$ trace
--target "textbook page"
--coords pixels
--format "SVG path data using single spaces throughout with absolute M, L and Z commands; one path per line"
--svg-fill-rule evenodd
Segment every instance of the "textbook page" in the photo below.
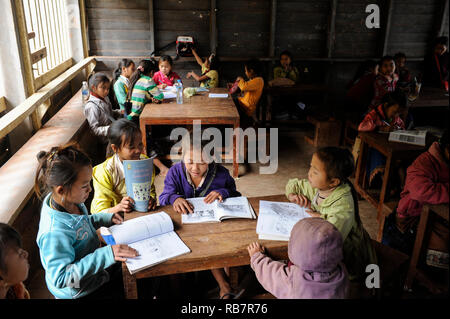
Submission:
M 161 212 L 133 219 L 126 221 L 119 225 L 114 225 L 109 228 L 117 244 L 129 244 L 155 236 L 173 231 L 174 229 L 172 221 L 169 215 L 165 212 Z
M 217 216 L 219 220 L 230 218 L 246 218 L 255 219 L 256 216 L 251 206 L 246 197 L 230 197 L 225 200 L 221 203 L 216 201 L 217 212 Z
M 293 203 L 265 201 L 261 200 L 256 232 L 260 235 L 260 239 L 284 240 L 288 241 L 290 237 L 290 233 L 294 225 L 300 220 L 304 218 L 310 217 L 310 216 L 303 207 Z
M 219 222 L 219 220 L 216 216 L 216 211 L 217 207 L 214 203 L 210 204 L 206 204 L 204 201 L 205 197 L 199 197 L 195 198 L 190 198 L 186 200 L 194 206 L 194 212 L 187 214 L 182 214 L 182 223 L 193 223 L 214 222 Z
M 172 231 L 130 244 L 129 246 L 135 249 L 139 252 L 139 256 L 134 258 L 127 258 L 126 264 L 129 271 L 132 274 L 141 270 L 163 262 L 167 260 L 190 252 L 190 250 L 186 245 L 174 231 Z

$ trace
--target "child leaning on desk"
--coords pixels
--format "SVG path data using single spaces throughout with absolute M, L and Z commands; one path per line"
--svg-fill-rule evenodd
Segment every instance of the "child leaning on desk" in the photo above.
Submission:
M 323 147 L 313 154 L 307 179 L 290 179 L 286 186 L 286 197 L 292 202 L 306 208 L 307 213 L 313 217 L 319 217 L 325 219 L 336 227 L 342 235 L 344 260 L 351 281 L 359 281 L 365 278 L 365 269 L 368 264 L 376 263 L 376 255 L 370 237 L 364 228 L 360 219 L 356 192 L 348 178 L 352 175 L 354 168 L 354 160 L 352 155 L 348 150 L 335 147 Z
M 260 284 L 277 298 L 284 299 L 342 299 L 347 297 L 349 284 L 346 268 L 342 262 L 343 256 L 343 241 L 340 233 L 335 226 L 321 218 L 306 218 L 296 223 L 292 229 L 288 246 L 288 254 L 290 262 L 287 264 L 273 260 L 265 254 L 265 248 L 256 242 L 249 245 L 248 250 L 251 259 L 250 263 Z
M 192 134 L 187 134 L 183 137 L 182 144 L 182 161 L 172 166 L 169 170 L 164 182 L 164 189 L 159 198 L 160 206 L 171 205 L 177 213 L 193 213 L 193 206 L 185 199 L 196 197 L 205 197 L 205 203 L 212 203 L 216 200 L 222 201 L 229 197 L 236 197 L 241 195 L 236 189 L 235 181 L 230 175 L 227 169 L 221 165 L 216 163 L 202 151 L 204 147 L 209 141 L 202 141 L 198 143 L 194 143 Z M 219 297 L 228 299 L 235 296 L 230 285 L 228 277 L 224 269 L 213 269 L 212 273 L 219 285 Z

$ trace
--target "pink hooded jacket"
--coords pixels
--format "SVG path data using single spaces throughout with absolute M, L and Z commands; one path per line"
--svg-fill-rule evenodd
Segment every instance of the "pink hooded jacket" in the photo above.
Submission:
M 449 167 L 442 155 L 440 149 L 438 142 L 434 142 L 430 147 L 428 151 L 420 155 L 407 169 L 407 175 L 404 188 L 401 194 L 401 199 L 398 204 L 397 213 L 399 217 L 418 216 L 422 210 L 423 204 L 438 204 L 449 203 Z
M 291 232 L 291 238 L 288 244 L 288 252 L 289 258 L 293 264 L 290 266 L 274 260 L 259 252 L 254 254 L 251 258 L 251 266 L 255 273 L 258 280 L 264 288 L 278 298 L 287 299 L 331 299 L 346 298 L 348 287 L 347 272 L 343 263 L 343 241 L 340 232 L 330 223 L 320 218 L 306 218 L 296 223 Z

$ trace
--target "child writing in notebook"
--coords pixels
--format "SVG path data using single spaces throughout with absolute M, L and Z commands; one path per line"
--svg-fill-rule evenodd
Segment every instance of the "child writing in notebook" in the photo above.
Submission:
M 262 69 L 261 63 L 257 59 L 253 59 L 246 62 L 244 66 L 246 77 L 250 80 L 246 81 L 241 77 L 237 78 L 239 88 L 244 95 L 241 97 L 233 98 L 239 113 L 241 122 L 241 127 L 245 128 L 252 125 L 253 121 L 253 117 L 258 103 L 263 91 L 264 85 L 264 79 L 261 77 Z
M 227 169 L 219 164 L 216 164 L 206 153 L 202 152 L 203 148 L 207 143 L 203 141 L 199 141 L 198 145 L 193 141 L 192 134 L 187 134 L 182 141 L 182 161 L 172 166 L 169 170 L 164 182 L 164 189 L 159 198 L 161 206 L 168 205 L 172 205 L 176 212 L 184 214 L 193 212 L 193 206 L 185 199 L 196 197 L 205 197 L 205 203 L 212 203 L 216 200 L 222 201 L 229 197 L 236 197 L 241 195 L 236 189 L 235 181 L 230 175 Z M 229 298 L 233 293 L 227 275 L 223 269 L 215 269 L 211 271 L 219 285 L 220 291 L 220 297 Z
M 203 62 L 197 53 L 195 49 L 192 49 L 192 52 L 197 62 L 201 68 L 201 75 L 197 75 L 194 71 L 188 72 L 186 78 L 193 78 L 200 83 L 200 87 L 210 88 L 214 88 L 218 87 L 219 83 L 219 76 L 218 72 L 219 66 L 219 60 L 217 56 L 213 53 L 207 58 Z
M 393 92 L 395 91 L 399 77 L 395 72 L 396 70 L 396 65 L 393 56 L 384 56 L 379 63 L 379 70 L 378 74 L 375 79 L 374 86 L 374 91 L 373 98 L 370 104 L 369 108 L 374 109 L 380 104 L 381 100 L 386 93 Z
M 130 89 L 127 97 L 131 102 L 132 105 L 130 114 L 128 114 L 127 119 L 138 123 L 139 117 L 147 103 L 155 103 L 160 104 L 164 97 L 159 90 L 155 82 L 152 77 L 157 70 L 156 62 L 153 60 L 142 60 L 133 74 L 130 79 Z
M 405 125 L 400 115 L 407 112 L 406 103 L 407 105 L 407 100 L 406 96 L 401 90 L 395 90 L 397 91 L 385 95 L 378 106 L 367 114 L 359 125 L 358 130 L 361 131 L 374 131 L 387 132 L 401 129 L 405 129 Z M 372 184 L 376 176 L 384 172 L 386 160 L 385 156 L 375 149 L 370 147 L 368 153 L 368 159 L 367 172 L 369 176 L 369 184 Z
M 100 242 L 95 230 L 102 226 L 108 227 L 114 224 L 121 224 L 123 219 L 119 214 L 101 213 L 90 216 L 84 204 L 91 190 L 92 168 L 90 159 L 76 147 L 72 145 L 53 147 L 49 152 L 41 151 L 37 156 L 39 164 L 35 180 L 35 189 L 37 196 L 43 200 L 40 218 L 39 229 L 36 240 L 40 252 L 41 262 L 46 273 L 45 278 L 48 289 L 56 298 L 65 299 L 75 299 L 94 295 L 99 298 L 112 298 L 123 293 L 120 289 L 122 285 L 121 266 L 115 262 L 138 256 L 138 252 L 126 245 L 117 245 L 100 247 Z M 42 198 L 45 193 L 49 194 Z
M 113 86 L 116 99 L 119 105 L 121 113 L 125 115 L 125 104 L 128 92 L 130 85 L 130 79 L 131 75 L 135 72 L 135 63 L 131 59 L 123 58 L 119 63 L 117 68 L 114 72 L 115 78 L 114 86 Z
M 159 89 L 164 89 L 168 86 L 172 86 L 176 83 L 178 79 L 180 79 L 179 75 L 172 70 L 173 66 L 173 61 L 171 57 L 167 55 L 161 56 L 158 63 L 159 71 L 154 74 L 153 80 Z
M 88 84 L 90 92 L 90 96 L 84 107 L 84 113 L 91 129 L 96 136 L 100 137 L 101 141 L 105 144 L 107 143 L 107 131 L 111 123 L 117 118 L 121 116 L 120 111 L 112 109 L 112 106 L 108 96 L 110 88 L 110 79 L 103 73 L 92 73 L 88 78 Z
M 354 168 L 354 159 L 349 150 L 332 147 L 323 147 L 313 154 L 307 179 L 290 179 L 286 186 L 286 197 L 292 202 L 304 207 L 311 216 L 323 218 L 335 226 L 341 234 L 343 239 L 343 249 L 344 261 L 351 281 L 361 281 L 365 276 L 365 269 L 368 264 L 376 263 L 376 255 L 370 237 L 364 228 L 360 219 L 356 192 L 348 178 L 352 175 Z
M 133 210 L 133 199 L 127 195 L 123 164 L 123 160 L 136 160 L 148 158 L 143 153 L 142 135 L 136 124 L 125 119 L 119 119 L 112 124 L 108 132 L 108 136 L 109 142 L 114 154 L 104 162 L 98 165 L 93 168 L 93 177 L 94 197 L 91 204 L 91 214 L 103 212 L 112 213 L 117 213 L 121 212 L 128 213 Z M 155 170 L 153 170 L 151 185 L 150 198 L 148 210 L 153 210 L 156 206 L 156 194 L 154 182 L 155 174 Z
M 28 252 L 22 249 L 22 241 L 21 237 L 17 231 L 9 225 L 0 222 L 0 299 L 30 299 L 30 296 L 23 283 L 27 279 L 29 271 Z
M 343 241 L 340 233 L 335 226 L 321 218 L 305 218 L 296 223 L 291 232 L 288 244 L 288 254 L 290 262 L 286 264 L 272 259 L 265 254 L 265 248 L 256 242 L 249 245 L 248 250 L 250 257 L 250 264 L 259 282 L 265 289 L 276 297 L 282 299 L 342 299 L 347 297 L 349 283 L 346 269 L 343 263 Z

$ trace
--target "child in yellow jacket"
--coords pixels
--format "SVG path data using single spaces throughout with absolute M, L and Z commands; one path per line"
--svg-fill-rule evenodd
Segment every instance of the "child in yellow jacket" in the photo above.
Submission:
M 93 168 L 93 177 L 94 197 L 91 204 L 91 213 L 106 212 L 112 213 L 123 212 L 127 213 L 133 211 L 133 199 L 127 195 L 123 166 L 123 160 L 135 160 L 148 158 L 146 155 L 142 154 L 143 148 L 141 132 L 135 123 L 125 119 L 121 119 L 112 123 L 108 131 L 108 138 L 112 148 L 114 155 L 110 157 L 104 162 L 98 165 Z M 151 185 L 150 198 L 148 210 L 153 210 L 156 206 L 156 194 L 154 182 L 155 174 L 155 170 L 153 170 Z

